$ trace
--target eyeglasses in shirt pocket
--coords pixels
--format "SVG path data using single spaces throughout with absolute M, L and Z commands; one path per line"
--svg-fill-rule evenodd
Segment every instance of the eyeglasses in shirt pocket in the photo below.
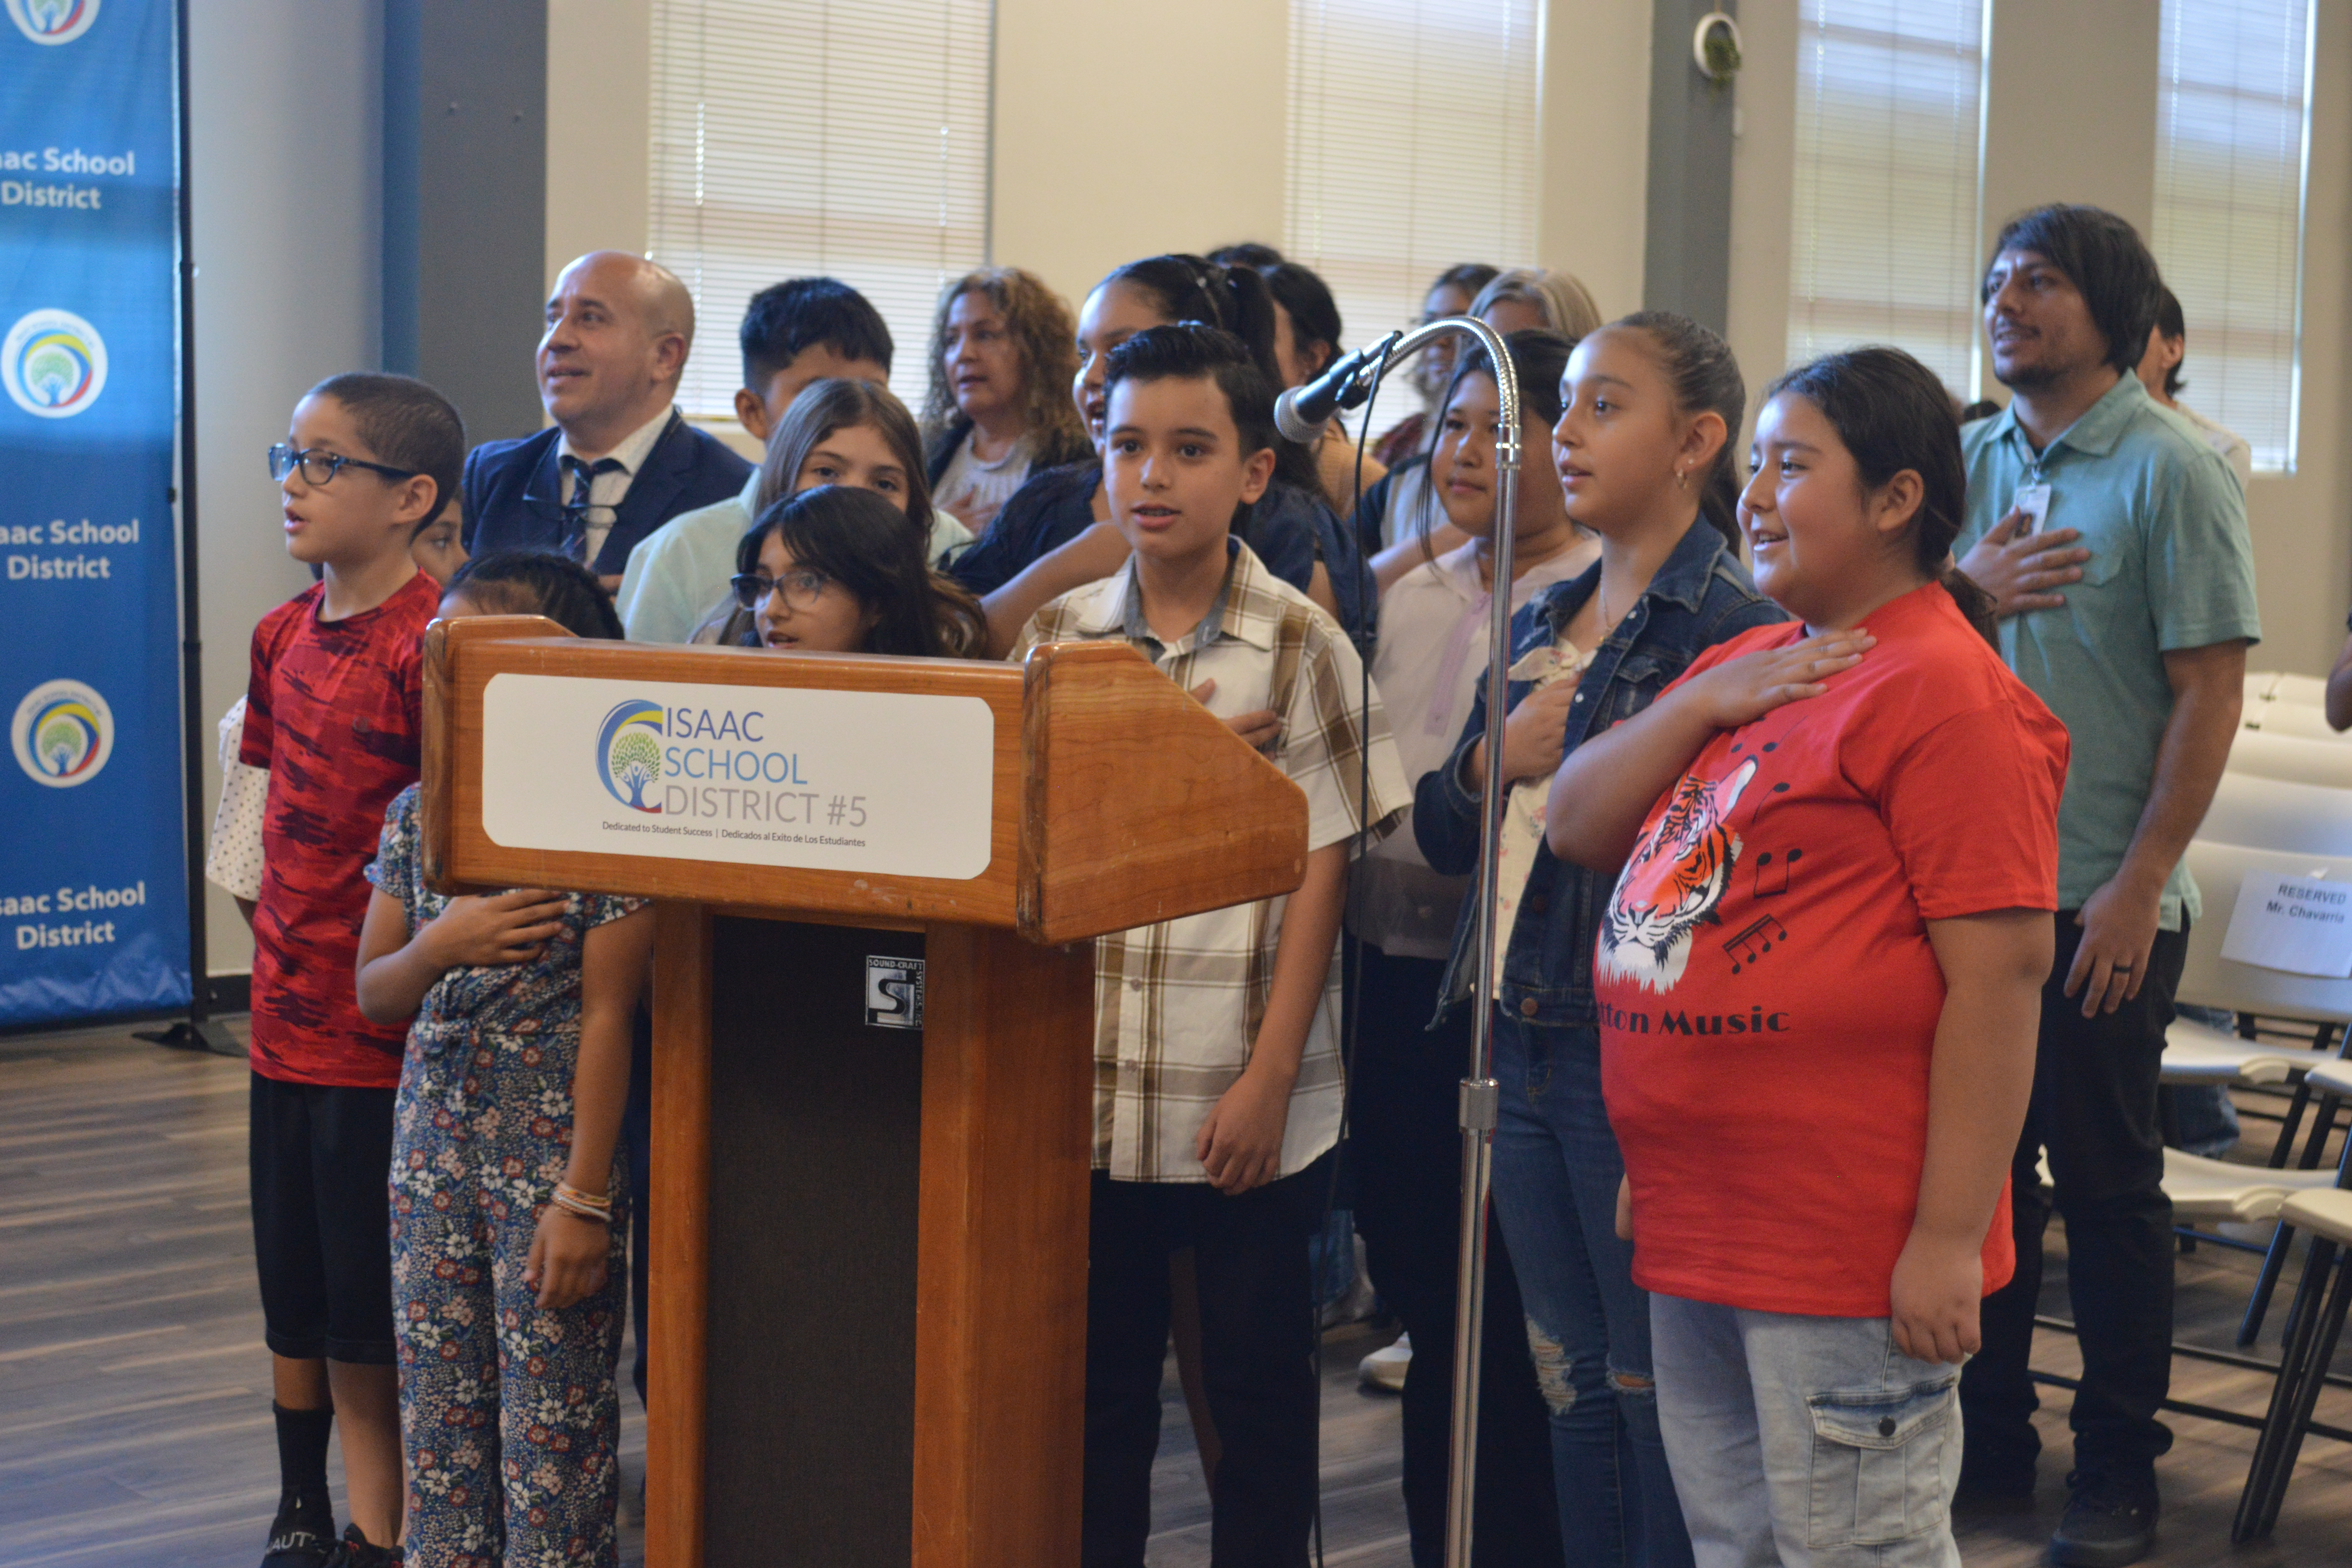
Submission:
M 1813 1428 L 1808 1543 L 1814 1548 L 1882 1545 L 1913 1539 L 1943 1525 L 1948 1512 L 1944 1474 L 1948 1445 L 1957 1440 L 1957 1371 L 1925 1381 L 1823 1392 L 1807 1398 Z

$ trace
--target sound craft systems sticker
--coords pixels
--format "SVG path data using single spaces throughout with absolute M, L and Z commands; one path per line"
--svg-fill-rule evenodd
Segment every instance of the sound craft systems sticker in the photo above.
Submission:
M 913 958 L 868 955 L 866 962 L 866 1022 L 868 1026 L 914 1030 L 922 1028 L 925 960 Z
M 964 879 L 983 875 L 992 858 L 994 712 L 981 698 L 610 680 L 499 673 L 484 688 L 483 826 L 491 841 L 508 848 L 611 853 L 727 863 Z

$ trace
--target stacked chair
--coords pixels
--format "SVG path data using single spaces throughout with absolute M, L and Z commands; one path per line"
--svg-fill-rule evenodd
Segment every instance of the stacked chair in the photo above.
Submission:
M 2241 1347 L 2253 1344 L 2298 1231 L 2310 1238 L 2310 1252 L 2282 1330 L 2284 1351 L 2233 1529 L 2236 1542 L 2266 1538 L 2274 1526 L 2303 1438 L 2314 1434 L 2352 1443 L 2352 1432 L 2314 1419 L 2318 1394 L 2327 1384 L 2352 1385 L 2327 1370 L 2352 1299 L 2352 1153 L 2322 1164 L 2340 1109 L 2352 1100 L 2352 978 L 2315 977 L 2231 961 L 2221 955 L 2244 878 L 2313 874 L 2352 884 L 2352 741 L 2329 728 L 2323 710 L 2325 682 L 2305 676 L 2249 674 L 2242 723 L 2222 783 L 2187 856 L 2205 911 L 2191 931 L 2178 1000 L 2238 1015 L 2235 1035 L 2182 1018 L 2168 1029 L 2163 1068 L 2168 1082 L 2223 1084 L 2284 1099 L 2281 1127 L 2265 1167 L 2167 1152 L 2166 1186 L 2181 1221 L 2275 1222 L 2237 1340 Z M 2252 1360 L 2190 1349 L 2186 1353 L 2253 1367 Z
M 2352 1143 L 2348 1143 L 2330 1186 L 2287 1196 L 2277 1213 L 2282 1236 L 2297 1227 L 2310 1236 L 2310 1250 L 2303 1276 L 2288 1312 L 2280 1366 L 2232 1529 L 2234 1542 L 2268 1538 L 2273 1530 L 2304 1438 L 2313 1434 L 2352 1444 L 2352 1431 L 2314 1419 L 2317 1398 L 2325 1385 L 2352 1386 L 2352 1379 L 2331 1373 L 2329 1368 L 2352 1302 Z M 2305 1082 L 2336 1098 L 2352 1098 L 2352 1063 L 2335 1062 L 2311 1069 Z

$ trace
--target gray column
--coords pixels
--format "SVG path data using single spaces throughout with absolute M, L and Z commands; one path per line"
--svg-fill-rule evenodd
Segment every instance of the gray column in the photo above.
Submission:
M 1692 39 L 1698 20 L 1711 11 L 1738 12 L 1731 0 L 1654 0 L 1643 298 L 1645 308 L 1680 311 L 1721 333 L 1727 329 L 1734 106 L 1733 81 L 1710 82 L 1693 60 Z
M 545 229 L 547 0 L 386 0 L 383 189 L 383 364 L 429 381 L 458 405 L 472 441 L 527 435 L 543 424 L 531 363 L 541 320 Z

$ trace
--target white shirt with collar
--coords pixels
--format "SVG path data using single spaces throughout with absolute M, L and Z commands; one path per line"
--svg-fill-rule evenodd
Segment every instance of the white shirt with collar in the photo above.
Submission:
M 586 516 L 586 562 L 594 563 L 616 520 L 617 509 L 677 409 L 674 404 L 632 432 L 604 457 L 616 462 L 620 467 L 593 475 Z M 560 502 L 570 504 L 575 479 L 565 459 L 582 458 L 565 434 L 560 437 L 557 451 Z M 593 466 L 597 459 L 581 458 Z
M 1184 690 L 1215 680 L 1207 708 L 1221 719 L 1271 707 L 1284 723 L 1267 755 L 1306 795 L 1309 852 L 1370 829 L 1375 836 L 1396 825 L 1412 803 L 1376 689 L 1362 711 L 1363 675 L 1353 647 L 1336 622 L 1236 542 L 1224 590 L 1203 624 L 1164 645 L 1141 621 L 1134 566 L 1050 602 L 1029 621 L 1010 658 L 1016 663 L 1041 642 L 1127 639 Z M 1097 939 L 1096 1133 L 1093 1164 L 1119 1181 L 1203 1184 L 1208 1177 L 1193 1146 L 1202 1121 L 1247 1065 L 1266 1004 L 1287 899 L 1281 895 Z M 1338 1022 L 1339 970 L 1336 948 L 1329 960 L 1324 995 L 1308 1028 L 1285 1125 L 1279 1173 L 1292 1176 L 1338 1142 L 1344 1100 Z

